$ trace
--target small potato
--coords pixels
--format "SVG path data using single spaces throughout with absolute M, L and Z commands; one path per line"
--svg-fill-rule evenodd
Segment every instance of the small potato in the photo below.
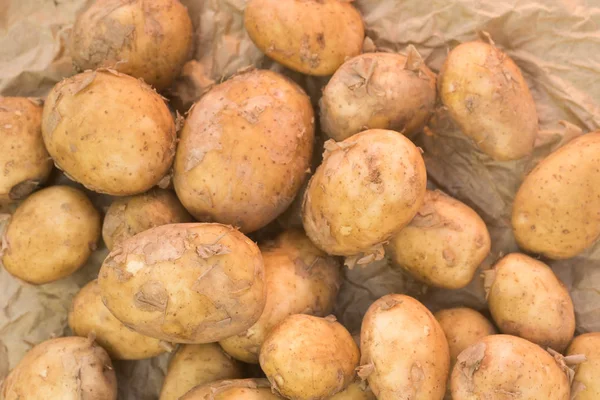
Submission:
M 463 288 L 470 283 L 477 269 L 489 253 L 491 244 L 490 235 L 484 222 L 475 211 L 464 204 L 436 190 L 427 192 L 423 204 L 412 221 L 392 238 L 388 247 L 392 254 L 392 261 L 418 279 L 433 286 L 451 289 Z
M 108 308 L 121 322 L 142 334 L 175 343 L 210 343 L 238 334 L 252 326 L 259 319 L 265 304 L 265 289 L 263 261 L 258 247 L 248 238 L 232 227 L 219 224 L 188 223 L 164 225 L 143 232 L 116 245 L 102 265 L 98 280 L 103 301 Z
M 538 346 L 524 339 L 509 335 L 491 335 L 483 338 L 477 343 L 469 347 L 458 356 L 458 361 L 452 372 L 451 381 L 451 392 L 453 400 L 474 400 L 478 399 L 495 400 L 569 400 L 570 387 L 568 377 L 552 356 Z
M 442 328 L 428 309 L 414 298 L 398 294 L 390 294 L 380 298 L 371 305 L 364 317 L 361 329 L 361 365 L 359 372 L 360 377 L 368 380 L 369 385 L 378 400 L 400 399 L 423 400 L 443 399 L 449 372 L 449 364 L 450 360 L 448 344 Z
M 586 356 L 586 361 L 580 364 L 575 367 L 575 375 L 572 387 L 571 398 L 575 400 L 595 400 L 600 399 L 600 332 L 582 334 L 575 338 L 570 345 L 567 351 L 567 356 L 582 355 Z
M 538 129 L 537 111 L 532 96 L 519 68 L 508 56 L 493 45 L 478 41 L 462 43 L 450 52 L 441 70 L 438 78 L 439 92 L 442 102 L 465 135 L 473 140 L 479 149 L 495 160 L 503 161 L 523 158 L 532 152 Z
M 272 400 L 283 399 L 272 392 L 269 382 L 265 379 L 240 379 L 236 380 L 223 380 L 196 387 L 179 400 Z
M 541 254 L 552 259 L 567 259 L 575 256 L 593 244 L 600 236 L 600 183 L 600 170 L 598 166 L 600 162 L 600 131 L 580 136 L 557 150 L 541 161 L 525 179 L 521 185 L 514 199 L 512 218 L 513 232 L 520 247 L 529 252 Z
M 105 350 L 87 338 L 75 337 L 64 337 L 45 341 L 32 348 L 6 378 L 0 388 L 0 396 L 1 400 L 54 399 L 69 400 L 73 399 L 116 400 L 117 396 L 117 383 L 110 359 Z
M 364 390 L 361 386 L 363 384 L 356 381 L 349 385 L 346 389 L 338 393 L 328 400 L 377 400 L 375 396 L 371 390 L 367 386 Z
M 260 364 L 274 390 L 286 398 L 297 399 L 320 399 L 329 397 L 343 390 L 352 382 L 359 359 L 359 352 L 358 348 L 349 332 L 331 316 L 326 318 L 321 318 L 309 315 L 297 314 L 288 317 L 271 331 L 264 342 L 260 352 Z
M 2 261 L 7 271 L 18 278 L 33 284 L 43 284 L 63 278 L 78 270 L 86 261 L 93 251 L 100 236 L 100 215 L 82 191 L 66 186 L 53 186 L 39 191 L 29 196 L 16 210 L 9 223 L 2 241 L 4 250 Z
M 353 57 L 361 53 L 364 37 L 364 28 L 361 15 L 349 2 L 334 0 L 304 1 L 290 0 L 249 0 L 246 6 L 244 16 L 244 25 L 250 37 L 259 49 L 271 58 L 289 68 L 308 75 L 324 76 L 333 74 L 346 58 Z
M 549 348 L 562 353 L 572 339 L 575 331 L 575 320 L 574 307 L 568 290 L 547 265 L 523 254 L 513 253 L 504 257 L 496 264 L 492 270 L 486 271 L 486 279 L 485 283 L 489 308 L 493 318 L 502 333 L 518 336 L 537 344 L 544 348 Z
M 46 100 L 43 113 L 42 130 L 45 144 L 56 165 L 72 179 L 97 192 L 118 196 L 131 195 L 145 192 L 155 185 L 164 177 L 171 165 L 175 153 L 176 133 L 174 121 L 164 101 L 150 86 L 129 76 L 112 71 L 99 70 L 85 72 L 66 79 L 54 86 Z

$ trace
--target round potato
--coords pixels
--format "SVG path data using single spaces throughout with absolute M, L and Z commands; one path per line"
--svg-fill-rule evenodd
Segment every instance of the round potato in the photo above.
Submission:
M 358 348 L 349 332 L 331 316 L 324 318 L 300 314 L 288 317 L 271 331 L 264 342 L 260 352 L 260 364 L 274 390 L 286 398 L 299 399 L 318 399 L 330 397 L 346 388 L 354 378 L 359 359 L 359 352 Z
M 486 278 L 485 283 L 489 308 L 493 318 L 502 333 L 518 336 L 524 338 L 545 348 L 549 347 L 556 351 L 563 352 L 572 339 L 575 331 L 575 320 L 574 307 L 569 292 L 563 284 L 546 264 L 522 254 L 513 253 L 504 257 L 495 265 L 493 269 L 485 272 Z
M 188 223 L 164 225 L 143 232 L 116 245 L 103 263 L 98 278 L 103 302 L 114 315 L 127 326 L 145 335 L 176 343 L 210 343 L 238 334 L 252 326 L 259 318 L 266 303 L 263 260 L 256 244 L 232 227 L 219 224 Z
M 364 317 L 361 329 L 361 365 L 358 375 L 367 380 L 377 399 L 382 400 L 395 399 L 430 400 L 443 398 L 448 377 L 450 360 L 448 344 L 444 332 L 435 318 L 426 307 L 412 297 L 396 294 L 390 294 L 380 298 L 371 305 Z
M 85 72 L 66 79 L 55 85 L 47 98 L 43 111 L 42 130 L 45 144 L 56 165 L 72 179 L 97 192 L 120 196 L 142 193 L 154 186 L 164 177 L 171 165 L 175 153 L 176 133 L 174 121 L 163 99 L 146 84 L 129 76 L 115 72 L 98 70 Z
M 552 259 L 567 259 L 573 257 L 592 245 L 600 236 L 600 220 L 597 213 L 600 208 L 600 171 L 598 167 L 600 150 L 600 131 L 580 136 L 551 154 L 539 163 L 525 179 L 519 189 L 514 200 L 512 216 L 513 232 L 520 247 L 530 252 L 541 254 Z
M 582 334 L 575 338 L 570 345 L 567 351 L 567 356 L 579 355 L 583 354 L 586 358 L 584 362 L 575 367 L 575 374 L 572 386 L 571 398 L 575 400 L 596 400 L 600 398 L 600 332 Z
M 0 388 L 0 399 L 5 400 L 46 399 L 76 399 L 117 400 L 117 383 L 110 359 L 106 351 L 87 338 L 75 337 L 64 337 L 45 341 L 32 348 L 6 378 Z
M 375 396 L 371 390 L 367 387 L 363 389 L 361 382 L 355 381 L 349 385 L 346 389 L 338 393 L 328 400 L 377 400 Z
M 423 204 L 412 221 L 391 239 L 388 247 L 392 254 L 392 261 L 418 279 L 433 286 L 451 289 L 463 288 L 470 283 L 477 269 L 489 253 L 491 244 L 490 235 L 484 222 L 475 211 L 464 204 L 436 190 L 427 192 Z
M 211 383 L 201 386 L 196 387 L 179 400 L 276 400 L 283 399 L 272 392 L 269 382 L 265 379 L 240 379 L 236 380 L 225 380 Z
M 450 52 L 439 74 L 438 81 L 440 98 L 452 118 L 458 125 L 466 136 L 472 139 L 478 148 L 495 160 L 511 160 L 523 158 L 532 152 L 538 129 L 537 111 L 532 96 L 519 68 L 508 56 L 493 45 L 478 41 L 462 43 Z
M 346 58 L 353 57 L 361 53 L 364 37 L 364 28 L 361 15 L 350 3 L 336 0 L 305 1 L 289 0 L 249 0 L 246 6 L 244 16 L 244 25 L 250 37 L 259 49 L 271 58 L 289 68 L 308 75 L 324 76 L 333 74 Z
M 3 238 L 3 249 L 2 262 L 7 271 L 18 278 L 33 284 L 43 284 L 63 278 L 78 270 L 86 261 L 93 251 L 100 236 L 100 215 L 82 191 L 66 186 L 53 186 L 39 191 L 29 196 L 16 210 L 9 223 Z
M 350 256 L 373 251 L 374 247 L 379 246 L 410 222 L 423 203 L 426 190 L 426 173 L 423 159 L 418 149 L 409 139 L 394 131 L 373 129 L 362 132 L 338 143 L 331 141 L 327 143 L 323 162 L 317 169 L 310 182 L 304 198 L 303 209 L 303 224 L 309 238 L 320 248 L 329 254 Z
M 177 0 L 97 0 L 80 15 L 75 23 L 71 36 L 70 49 L 74 66 L 79 70 L 95 69 L 101 67 L 112 68 L 120 72 L 142 79 L 159 90 L 167 88 L 179 74 L 185 61 L 191 57 L 193 28 L 192 23 L 185 7 Z

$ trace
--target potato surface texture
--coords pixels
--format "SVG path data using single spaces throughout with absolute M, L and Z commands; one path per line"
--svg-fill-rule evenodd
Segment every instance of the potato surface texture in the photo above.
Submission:
M 375 396 L 372 391 L 368 387 L 363 389 L 360 382 L 353 382 L 344 390 L 338 393 L 328 400 L 377 400 Z
M 238 380 L 225 380 L 211 383 L 195 388 L 185 395 L 179 400 L 277 400 L 282 398 L 273 393 L 267 380 L 263 379 L 240 379 Z
M 584 355 L 587 361 L 575 366 L 575 375 L 572 387 L 572 398 L 576 400 L 595 400 L 600 398 L 600 332 L 593 332 L 580 335 L 573 340 L 568 349 L 566 354 L 567 356 L 576 355 Z

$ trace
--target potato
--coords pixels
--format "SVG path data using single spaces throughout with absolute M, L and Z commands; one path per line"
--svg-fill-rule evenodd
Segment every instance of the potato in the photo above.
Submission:
M 337 141 L 343 140 L 363 130 L 376 128 L 396 130 L 409 137 L 422 129 L 433 112 L 436 99 L 436 76 L 424 63 L 417 51 L 411 45 L 407 55 L 388 53 L 366 53 L 346 61 L 334 74 L 324 89 L 319 103 L 321 127 L 326 134 Z
M 179 400 L 276 400 L 281 398 L 272 392 L 268 381 L 264 379 L 240 379 L 236 380 L 223 380 L 196 387 Z
M 177 0 L 97 0 L 77 18 L 71 36 L 70 48 L 74 66 L 79 70 L 95 69 L 101 67 L 112 68 L 123 73 L 142 79 L 159 90 L 167 89 L 179 74 L 186 60 L 191 57 L 193 28 L 192 23 L 185 7 Z
M 475 211 L 464 204 L 436 190 L 427 192 L 423 204 L 412 221 L 391 239 L 388 248 L 393 255 L 392 261 L 418 279 L 432 286 L 453 289 L 463 288 L 470 283 L 477 269 L 489 253 L 491 244 L 490 235 L 484 222 Z
M 509 335 L 491 335 L 483 338 L 478 342 L 464 350 L 458 357 L 458 361 L 452 372 L 451 381 L 452 400 L 474 400 L 478 399 L 501 400 L 568 400 L 570 391 L 567 375 L 563 372 L 553 357 L 540 347 L 524 339 Z
M 356 381 L 349 385 L 346 389 L 338 393 L 328 400 L 377 400 L 375 396 L 371 390 L 367 387 L 363 389 L 362 384 Z
M 575 329 L 574 307 L 569 292 L 563 284 L 546 264 L 522 254 L 513 253 L 504 257 L 495 265 L 493 269 L 485 272 L 486 278 L 485 283 L 489 308 L 493 318 L 502 333 L 519 336 L 539 345 L 544 348 L 549 347 L 558 352 L 562 352 L 572 340 Z
M 246 6 L 244 16 L 244 25 L 250 37 L 259 49 L 271 58 L 289 68 L 308 75 L 324 76 L 333 74 L 347 57 L 353 57 L 361 53 L 364 37 L 364 28 L 361 16 L 355 8 L 347 2 L 335 0 L 306 1 L 288 0 L 249 0 Z
M 503 161 L 523 158 L 532 152 L 538 129 L 538 121 L 535 103 L 519 68 L 508 56 L 493 45 L 478 41 L 462 43 L 450 52 L 440 72 L 438 79 L 438 90 L 442 101 L 452 118 L 458 125 L 466 136 L 472 139 L 478 148 L 495 160 Z
M 77 399 L 110 400 L 117 400 L 117 384 L 116 379 L 109 356 L 102 348 L 87 338 L 75 337 L 64 337 L 45 341 L 32 348 L 12 371 L 0 387 L 0 399 L 5 400 L 50 399 L 73 400 Z
M 270 330 L 290 315 L 303 313 L 322 317 L 331 314 L 338 291 L 341 284 L 340 267 L 337 261 L 316 248 L 301 231 L 292 230 L 284 232 L 276 240 L 261 247 L 265 270 L 267 298 L 265 308 L 258 321 L 246 331 L 219 342 L 226 352 L 236 359 L 249 363 L 257 363 L 261 346 Z
M 352 256 L 362 252 L 370 252 L 375 247 L 380 245 L 409 223 L 423 203 L 426 189 L 426 173 L 423 159 L 417 147 L 404 136 L 394 131 L 373 129 L 362 132 L 338 143 L 331 141 L 327 143 L 323 161 L 311 179 L 304 198 L 303 209 L 303 224 L 308 236 L 319 248 L 332 255 Z
M 426 307 L 412 297 L 398 294 L 390 294 L 380 298 L 371 305 L 363 319 L 361 330 L 361 366 L 358 373 L 363 379 L 367 379 L 370 387 L 378 400 L 399 399 L 421 400 L 426 399 L 442 399 L 445 393 L 450 361 L 448 344 L 442 328 Z
M 52 186 L 39 191 L 31 195 L 18 207 L 9 223 L 3 238 L 3 252 L 2 261 L 7 271 L 18 278 L 33 284 L 43 284 L 63 278 L 78 270 L 86 261 L 93 251 L 100 236 L 100 215 L 82 191 L 66 186 Z
M 297 314 L 286 318 L 270 332 L 263 344 L 259 355 L 260 364 L 274 390 L 286 398 L 297 399 L 319 399 L 329 397 L 343 390 L 352 382 L 359 359 L 359 352 L 358 348 L 349 332 L 331 316 L 326 318 Z
M 102 265 L 98 280 L 103 302 L 114 315 L 127 326 L 145 335 L 177 343 L 204 343 L 215 342 L 242 332 L 254 324 L 262 313 L 265 303 L 264 265 L 258 247 L 249 239 L 232 227 L 219 224 L 189 223 L 164 225 L 143 232 L 116 245 Z
M 567 259 L 573 257 L 592 245 L 600 236 L 600 224 L 598 214 L 600 207 L 600 172 L 598 168 L 600 149 L 600 130 L 576 138 L 542 160 L 524 180 L 515 196 L 512 214 L 513 231 L 519 246 L 529 252 L 541 254 L 552 259 Z
M 66 79 L 54 86 L 47 98 L 43 112 L 42 131 L 45 144 L 56 165 L 72 179 L 97 192 L 120 196 L 137 194 L 146 191 L 159 182 L 170 168 L 175 152 L 176 133 L 174 121 L 163 99 L 146 84 L 126 75 L 114 72 L 97 70 L 85 72 Z
M 115 199 L 106 213 L 102 229 L 102 235 L 104 242 L 109 250 L 113 249 L 115 243 L 129 238 L 141 232 L 157 226 L 169 224 L 190 222 L 193 220 L 172 191 L 159 189 L 154 189 L 146 193 L 139 195 Z
M 170 361 L 163 385 L 160 395 L 160 400 L 177 400 L 189 391 L 196 386 L 209 384 L 215 381 L 225 379 L 235 379 L 243 377 L 243 369 L 240 363 L 233 359 L 224 352 L 218 344 L 214 343 L 196 345 L 192 344 L 186 345 L 181 345 Z
M 586 357 L 586 361 L 575 367 L 575 374 L 572 386 L 572 399 L 579 400 L 596 400 L 600 398 L 600 332 L 582 334 L 575 338 L 570 345 L 567 351 L 567 356 L 581 355 L 582 354 Z

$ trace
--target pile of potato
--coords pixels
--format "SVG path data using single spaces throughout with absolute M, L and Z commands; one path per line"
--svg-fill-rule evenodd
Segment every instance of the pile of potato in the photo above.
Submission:
M 2 383 L 0 399 L 116 399 L 118 390 L 111 360 L 140 360 L 172 352 L 160 400 L 299 399 L 461 400 L 600 399 L 600 333 L 575 336 L 575 313 L 569 292 L 544 261 L 573 258 L 589 247 L 600 237 L 600 132 L 585 134 L 569 142 L 539 163 L 524 179 L 512 206 L 512 226 L 522 253 L 506 254 L 480 276 L 477 272 L 490 252 L 491 240 L 484 220 L 466 204 L 430 187 L 421 150 L 410 138 L 425 129 L 436 107 L 443 107 L 485 158 L 500 163 L 531 155 L 538 131 L 535 103 L 517 65 L 490 41 L 464 42 L 452 50 L 437 77 L 411 45 L 404 54 L 362 52 L 365 33 L 360 13 L 347 1 L 248 0 L 244 26 L 257 47 L 287 68 L 311 76 L 331 76 L 315 110 L 303 88 L 280 73 L 262 69 L 244 71 L 213 87 L 181 118 L 162 97 L 192 53 L 192 24 L 185 8 L 176 0 L 96 0 L 76 21 L 70 47 L 77 73 L 55 85 L 42 105 L 25 98 L 0 97 L 0 208 L 13 210 L 2 234 L 1 261 L 9 274 L 36 286 L 66 277 L 82 267 L 98 245 L 110 249 L 97 277 L 74 297 L 67 321 L 73 336 L 50 339 L 33 347 Z M 489 309 L 453 308 L 433 313 L 415 298 L 399 293 L 383 296 L 369 307 L 359 332 L 349 332 L 332 314 L 345 269 L 363 267 L 386 256 L 399 268 L 429 286 L 460 290 L 474 280 L 483 280 Z M 302 229 L 282 228 L 278 219 L 299 197 Z M 81 187 L 47 185 L 53 164 Z M 115 196 L 109 208 L 98 211 L 87 196 L 93 192 Z M 317 169 L 310 171 L 314 153 L 324 151 Z M 320 131 L 330 139 L 318 147 Z

